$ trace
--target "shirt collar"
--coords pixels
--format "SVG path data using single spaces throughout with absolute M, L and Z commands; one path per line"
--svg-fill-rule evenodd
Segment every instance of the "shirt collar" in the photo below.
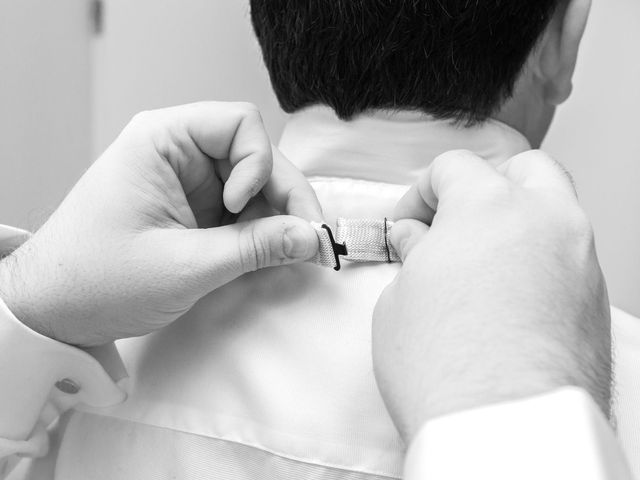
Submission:
M 530 145 L 523 135 L 505 124 L 494 120 L 489 120 L 477 126 L 467 127 L 457 125 L 447 120 L 437 120 L 417 112 L 387 112 L 379 111 L 369 114 L 362 114 L 349 121 L 340 120 L 328 106 L 314 106 L 291 115 L 282 135 L 279 148 L 289 159 L 308 176 L 345 177 L 407 185 L 414 183 L 435 157 L 447 151 L 455 149 L 466 149 L 474 152 L 494 164 L 501 162 L 514 155 L 530 149 Z

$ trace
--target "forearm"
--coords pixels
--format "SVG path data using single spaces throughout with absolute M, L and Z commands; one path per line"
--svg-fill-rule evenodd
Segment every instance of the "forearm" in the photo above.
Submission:
M 16 259 L 29 251 L 23 248 L 11 255 L 6 255 L 14 251 L 29 235 L 25 232 L 0 225 L 0 321 L 0 383 L 1 387 L 0 404 L 0 478 L 4 478 L 21 457 L 38 457 L 46 454 L 48 447 L 48 436 L 47 427 L 65 410 L 81 402 L 97 406 L 114 404 L 124 399 L 125 393 L 113 382 L 124 376 L 124 371 L 113 345 L 107 345 L 101 349 L 102 364 L 86 352 L 41 335 L 19 320 L 14 313 L 21 315 L 29 309 L 22 308 L 28 305 L 28 299 L 16 294 L 27 291 L 20 283 L 24 277 Z M 10 299 L 12 310 L 3 302 L 3 297 Z
M 0 297 L 12 314 L 19 318 L 21 323 L 33 330 L 46 336 L 50 336 L 49 332 L 43 331 L 42 325 L 37 325 L 33 323 L 29 307 L 33 303 L 33 299 L 28 298 L 29 292 L 37 291 L 38 288 L 34 285 L 25 285 L 25 278 L 28 278 L 29 272 L 25 271 L 29 261 L 25 262 L 21 259 L 28 258 L 30 249 L 28 241 L 21 245 L 15 250 L 0 260 Z M 31 275 L 32 280 L 36 280 L 39 277 Z M 43 271 L 38 273 L 42 275 Z
M 571 386 L 578 387 L 589 393 L 607 418 L 610 414 L 611 360 L 609 333 L 594 336 L 593 346 L 580 339 L 581 322 L 573 320 L 567 325 L 559 318 L 529 310 L 516 317 L 500 311 L 484 311 L 482 305 L 473 312 L 463 313 L 448 304 L 439 309 L 418 298 L 410 302 L 397 303 L 394 309 L 380 308 L 376 311 L 373 346 L 379 386 L 400 431 L 409 438 L 425 422 L 440 416 L 506 401 L 513 401 Z M 389 291 L 395 295 L 406 293 L 411 286 L 398 281 Z M 605 313 L 596 324 L 609 325 L 609 314 Z M 392 372 L 402 367 L 402 381 Z M 386 348 L 395 341 L 397 348 Z M 548 327 L 540 327 L 541 322 L 549 323 Z
M 445 414 L 547 393 L 563 387 L 577 387 L 589 393 L 606 418 L 610 418 L 611 398 L 612 364 L 609 334 L 601 334 L 594 338 L 603 339 L 589 344 L 579 338 L 580 332 L 558 332 L 559 328 L 538 328 L 538 334 L 529 334 L 526 342 L 521 341 L 520 327 L 512 331 L 509 318 L 495 318 L 485 321 L 481 316 L 467 322 L 444 318 L 438 325 L 438 342 L 432 342 L 424 354 L 424 363 L 432 367 L 422 372 L 426 420 Z M 540 319 L 533 316 L 521 322 L 524 329 L 540 321 L 556 324 L 563 320 L 550 317 Z M 481 324 L 467 332 L 460 332 L 456 325 Z M 483 339 L 483 323 L 496 325 L 487 328 L 490 333 Z M 609 314 L 602 314 L 602 323 L 609 326 Z M 501 332 L 500 325 L 505 325 Z

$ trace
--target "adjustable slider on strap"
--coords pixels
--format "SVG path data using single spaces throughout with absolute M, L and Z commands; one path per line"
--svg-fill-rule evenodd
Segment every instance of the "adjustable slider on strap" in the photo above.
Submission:
M 318 236 L 319 244 L 318 254 L 311 261 L 315 264 L 326 267 L 330 267 L 337 271 L 341 269 L 340 255 L 348 262 L 376 262 L 393 263 L 402 261 L 391 244 L 390 239 L 393 222 L 386 219 L 354 219 L 338 218 L 335 239 L 331 228 L 325 224 L 311 222 Z
M 390 238 L 392 229 L 394 224 L 386 218 L 382 219 L 357 219 L 337 218 L 336 238 L 338 242 L 344 242 L 348 247 L 349 253 L 344 259 L 351 262 L 378 262 L 391 263 L 400 262 L 400 257 L 391 244 Z
M 318 265 L 332 268 L 337 271 L 341 268 L 341 255 L 344 260 L 351 262 L 375 262 L 394 263 L 402 261 L 390 241 L 393 223 L 387 219 L 348 219 L 339 217 L 336 224 L 335 237 L 329 225 L 311 222 L 318 236 L 319 244 L 318 254 L 311 261 Z

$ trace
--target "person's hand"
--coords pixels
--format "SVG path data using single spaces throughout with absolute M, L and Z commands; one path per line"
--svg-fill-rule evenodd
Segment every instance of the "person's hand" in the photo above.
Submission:
M 408 442 L 424 422 L 436 416 L 545 392 L 566 385 L 581 386 L 591 393 L 605 413 L 609 413 L 611 364 L 609 307 L 605 283 L 596 257 L 592 227 L 578 204 L 572 183 L 560 165 L 539 150 L 516 156 L 496 169 L 468 151 L 452 151 L 437 158 L 417 185 L 413 186 L 397 205 L 391 241 L 404 261 L 401 272 L 380 298 L 374 313 L 373 336 L 373 357 L 377 382 L 393 419 Z
M 0 296 L 19 319 L 33 329 L 55 339 L 80 346 L 95 346 L 115 339 L 146 334 L 167 325 L 189 310 L 198 299 L 246 272 L 266 267 L 304 261 L 317 253 L 318 238 L 307 220 L 321 220 L 322 212 L 312 189 L 301 173 L 272 148 L 256 107 L 242 103 L 201 103 L 137 114 L 117 139 L 89 169 L 49 220 L 26 244 L 0 263 Z M 286 215 L 236 222 L 240 211 L 265 211 L 265 205 Z

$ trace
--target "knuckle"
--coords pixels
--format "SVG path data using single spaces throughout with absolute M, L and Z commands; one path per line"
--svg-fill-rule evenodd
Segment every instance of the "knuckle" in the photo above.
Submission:
M 568 222 L 568 229 L 567 233 L 569 241 L 568 244 L 571 245 L 571 255 L 579 272 L 585 269 L 589 273 L 589 277 L 593 278 L 594 266 L 598 266 L 595 237 L 593 228 L 587 216 L 582 210 L 578 208 L 578 212 L 574 213 Z
M 256 105 L 251 103 L 244 102 L 240 104 L 241 113 L 244 120 L 250 123 L 254 123 L 264 128 L 263 126 L 264 124 L 261 113 L 259 109 Z
M 261 119 L 260 112 L 258 106 L 250 102 L 236 102 L 235 104 L 236 108 L 241 111 L 244 116 L 249 117 L 256 117 Z
M 546 158 L 541 158 L 541 154 L 544 152 L 536 151 L 528 151 L 517 155 L 509 159 L 507 164 L 509 172 L 519 172 L 528 167 L 534 165 L 542 163 L 547 161 Z
M 556 167 L 566 178 L 571 188 L 574 198 L 578 196 L 577 192 L 576 183 L 574 178 L 570 171 L 560 162 L 554 161 Z
M 526 167 L 540 165 L 546 165 L 555 168 L 565 169 L 549 154 L 542 150 L 537 149 L 535 150 L 530 150 L 517 154 L 507 161 L 514 167 Z
M 271 254 L 268 242 L 263 236 L 259 234 L 255 222 L 251 222 L 242 228 L 239 238 L 240 257 L 242 264 L 242 271 L 249 272 L 255 271 L 270 265 L 271 258 Z
M 559 161 L 554 158 L 553 156 L 546 152 L 541 150 L 533 150 L 526 153 L 529 154 L 532 161 L 541 162 L 547 162 L 551 166 L 566 176 L 573 185 L 575 184 L 572 176 L 568 169 Z
M 130 135 L 130 138 L 146 138 L 154 140 L 156 138 L 159 127 L 159 117 L 156 111 L 141 111 L 133 116 L 124 131 L 126 134 Z
M 173 137 L 171 134 L 171 128 L 167 133 L 167 123 L 158 110 L 142 111 L 134 115 L 123 131 L 122 136 L 130 145 L 147 146 L 155 149 L 156 151 L 166 153 L 166 150 L 172 145 Z
M 594 232 L 592 224 L 585 211 L 581 207 L 577 207 L 571 216 L 571 220 L 570 225 L 572 232 L 575 236 L 583 240 L 590 242 L 594 239 Z
M 555 159 L 548 153 L 542 150 L 538 149 L 534 149 L 525 152 L 517 156 L 516 159 L 524 160 L 543 161 L 549 161 L 547 162 L 557 163 Z
M 527 166 L 539 164 L 545 164 L 558 173 L 565 177 L 572 188 L 575 195 L 575 181 L 572 175 L 564 165 L 547 152 L 540 150 L 531 150 L 518 155 L 510 160 L 514 164 L 523 165 Z
M 435 158 L 434 162 L 434 168 L 442 168 L 461 165 L 478 158 L 475 154 L 468 150 L 458 149 L 460 150 L 452 150 L 444 153 Z
M 135 114 L 131 119 L 129 123 L 130 126 L 138 127 L 143 127 L 147 126 L 151 123 L 154 116 L 154 112 L 149 110 L 144 110 L 146 111 L 141 111 Z
M 586 213 L 577 203 L 573 202 L 568 203 L 562 198 L 557 198 L 553 199 L 548 199 L 545 203 L 545 208 L 541 210 L 541 216 L 532 228 L 539 228 L 542 224 L 556 242 L 562 239 L 562 244 L 570 246 L 571 256 L 584 259 L 590 257 L 595 250 L 595 235 L 591 222 Z

